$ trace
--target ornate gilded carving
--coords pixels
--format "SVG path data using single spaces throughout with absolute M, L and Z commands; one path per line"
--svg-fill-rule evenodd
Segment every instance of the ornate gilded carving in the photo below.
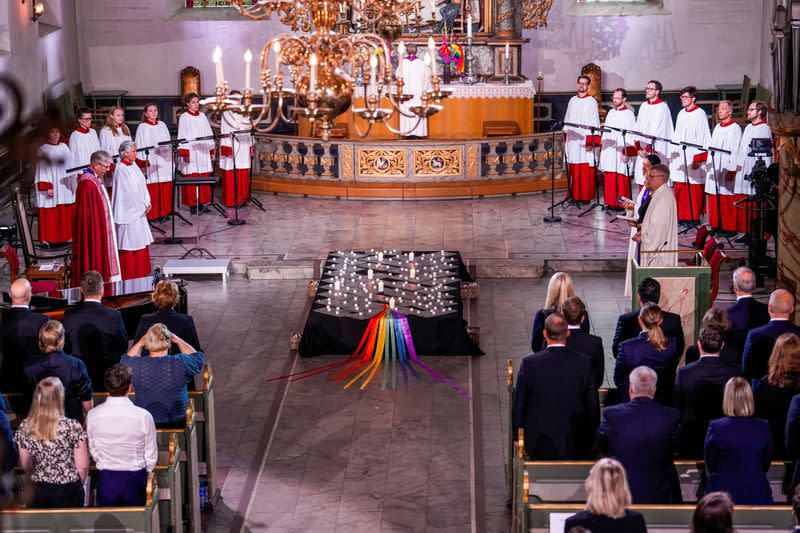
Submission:
M 188 66 L 180 71 L 180 85 L 181 83 L 180 92 L 181 96 L 190 93 L 202 94 L 200 72 L 196 67 Z
M 424 148 L 424 149 L 413 149 L 414 161 L 414 174 L 418 176 L 460 176 L 462 173 L 462 152 L 460 148 Z
M 535 29 L 539 27 L 547 27 L 547 17 L 552 7 L 553 0 L 522 0 L 523 29 Z
M 347 180 L 352 180 L 354 176 L 353 155 L 353 148 L 351 144 L 340 145 L 340 156 L 342 172 L 341 178 Z
M 467 169 L 467 177 L 478 177 L 478 161 L 479 153 L 477 145 L 469 145 L 467 148 L 467 161 L 466 165 Z
M 361 147 L 358 151 L 358 172 L 360 176 L 371 177 L 401 177 L 406 175 L 405 149 L 362 149 Z
M 599 105 L 601 102 L 601 68 L 593 62 L 582 67 L 581 74 L 589 77 L 591 81 L 589 89 L 589 94 L 597 100 Z M 600 116 L 601 120 L 604 120 L 606 112 L 604 108 L 600 107 Z

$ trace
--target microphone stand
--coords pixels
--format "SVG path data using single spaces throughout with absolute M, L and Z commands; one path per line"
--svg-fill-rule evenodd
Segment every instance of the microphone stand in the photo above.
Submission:
M 555 187 L 554 176 L 555 175 L 554 166 L 555 134 L 560 123 L 556 121 L 550 129 L 551 139 L 550 155 L 551 177 L 551 205 L 549 209 L 550 214 L 543 217 L 543 222 L 554 223 L 561 222 L 561 217 L 554 214 L 555 207 L 566 201 L 566 199 L 555 205 L 554 198 Z
M 627 156 L 626 151 L 627 146 L 626 135 L 629 133 L 635 135 L 639 135 L 639 133 L 635 131 L 611 126 L 605 126 L 601 127 L 605 130 L 610 130 L 618 132 L 622 135 L 622 151 L 625 158 L 625 164 L 626 174 L 629 184 L 629 192 L 632 197 L 632 193 L 633 189 L 633 176 L 630 171 L 630 157 Z M 619 193 L 618 189 L 616 192 Z
M 262 211 L 266 211 L 262 203 L 256 198 L 252 194 L 252 186 L 253 164 L 253 157 L 251 154 L 250 159 L 250 168 L 248 174 L 248 197 L 241 201 L 243 202 L 241 203 L 248 202 L 254 205 Z M 241 131 L 248 131 L 253 141 L 252 145 L 254 150 L 255 144 L 254 129 Z
M 185 224 L 194 225 L 184 217 L 176 210 L 175 206 L 177 199 L 177 191 L 179 172 L 177 167 L 179 155 L 178 154 L 178 145 L 187 141 L 184 139 L 177 139 L 159 142 L 157 146 L 170 146 L 172 155 L 173 177 L 172 183 L 173 195 L 171 210 L 171 214 L 167 215 L 171 218 L 171 236 L 161 240 L 160 243 L 169 244 L 181 244 L 183 239 L 175 236 L 175 218 L 179 217 Z
M 581 217 L 588 213 L 597 207 L 601 207 L 601 211 L 605 211 L 605 207 L 600 203 L 598 202 L 599 198 L 599 186 L 597 178 L 597 159 L 594 138 L 594 133 L 599 129 L 603 130 L 597 126 L 593 126 L 581 124 L 564 122 L 564 125 L 590 130 L 591 138 L 591 146 L 593 166 L 592 173 L 595 184 L 595 200 L 588 208 L 577 216 Z
M 236 138 L 235 138 L 237 131 L 231 131 L 230 133 L 233 169 L 233 176 L 234 198 L 235 204 L 234 209 L 235 215 L 233 219 L 228 219 L 226 224 L 233 226 L 244 225 L 246 221 L 238 217 L 239 203 L 239 192 L 236 162 L 237 151 L 235 147 Z M 247 132 L 250 130 L 242 130 Z
M 146 185 L 150 178 L 149 163 L 150 150 L 156 147 L 154 146 L 150 146 L 142 148 L 137 148 L 137 152 L 140 151 L 144 151 L 146 159 L 145 169 L 144 178 L 145 176 Z M 148 224 L 151 229 L 156 231 L 165 236 L 166 235 L 166 231 L 156 226 L 152 220 L 148 220 Z M 160 191 L 158 187 L 156 189 L 157 201 L 157 205 L 160 205 Z
M 577 204 L 572 197 L 572 192 L 571 188 L 572 182 L 572 178 L 569 171 L 569 163 L 567 153 L 567 142 L 565 137 L 564 139 L 562 152 L 563 158 L 563 165 L 566 172 L 567 178 L 567 192 L 566 197 L 555 205 L 569 204 L 572 206 L 577 206 Z M 565 122 L 561 122 L 562 128 L 563 132 L 563 126 L 568 124 Z M 558 122 L 555 124 L 559 124 Z
M 718 174 L 716 169 L 714 156 L 716 152 L 722 152 L 730 155 L 731 151 L 719 148 L 709 146 L 707 149 L 711 156 L 712 164 L 712 171 L 714 174 L 714 179 L 716 187 L 717 205 L 717 220 L 719 233 L 725 238 L 730 246 L 733 246 L 728 235 L 724 233 L 721 204 L 721 193 L 722 191 Z
M 211 193 L 211 200 L 208 205 L 214 209 L 222 216 L 227 219 L 228 217 L 227 213 L 221 205 L 214 201 L 213 191 L 213 187 L 209 185 Z M 215 144 L 215 148 L 218 146 L 221 135 L 215 134 L 205 136 L 192 139 L 188 142 L 211 140 L 213 140 Z M 196 205 L 197 210 L 201 209 L 201 205 Z M 211 161 L 212 171 L 211 173 L 213 174 L 213 161 Z M 199 202 L 199 193 L 196 200 Z

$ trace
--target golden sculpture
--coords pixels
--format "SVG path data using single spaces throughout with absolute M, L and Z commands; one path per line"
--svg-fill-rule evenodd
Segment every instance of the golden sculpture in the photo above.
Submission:
M 591 81 L 588 92 L 600 105 L 601 101 L 601 68 L 593 62 L 582 67 L 581 74 L 589 77 Z M 600 117 L 601 121 L 605 119 L 606 110 L 600 106 L 599 107 Z
M 455 148 L 435 149 L 427 148 L 425 149 L 413 149 L 414 161 L 414 174 L 417 176 L 461 176 L 461 148 Z
M 535 29 L 541 27 L 547 27 L 547 17 L 552 7 L 553 0 L 522 0 L 523 29 Z
M 188 66 L 180 71 L 180 95 L 183 96 L 189 93 L 202 94 L 200 72 L 196 67 Z
M 402 177 L 406 175 L 406 170 L 405 151 L 402 149 L 358 149 L 358 172 L 360 176 L 371 177 Z

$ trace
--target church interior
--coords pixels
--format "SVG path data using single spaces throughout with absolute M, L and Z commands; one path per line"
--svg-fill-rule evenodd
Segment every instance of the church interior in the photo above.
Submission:
M 800 531 L 800 324 L 796 311 L 800 260 L 800 0 L 2 0 L 0 9 L 0 529 L 21 532 L 362 532 Z

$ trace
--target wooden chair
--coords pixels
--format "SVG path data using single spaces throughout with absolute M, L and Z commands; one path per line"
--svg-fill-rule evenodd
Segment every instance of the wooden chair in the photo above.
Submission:
M 518 123 L 515 121 L 501 120 L 503 121 L 483 121 L 482 128 L 483 137 L 512 136 L 520 134 L 520 129 Z
M 66 264 L 67 258 L 71 256 L 71 245 L 68 249 L 51 250 L 35 245 L 29 223 L 28 218 L 23 199 L 19 186 L 16 186 L 12 191 L 11 197 L 13 210 L 20 236 L 25 264 L 29 267 L 35 265 L 40 261 L 52 261 L 60 259 Z
M 25 268 L 25 276 L 30 282 L 33 294 L 40 293 L 51 292 L 64 287 L 64 266 L 45 274 L 35 266 Z M 20 261 L 15 249 L 9 245 L 3 245 L 0 249 L 0 258 L 5 258 L 9 266 L 10 280 L 12 283 L 19 277 L 20 267 Z

